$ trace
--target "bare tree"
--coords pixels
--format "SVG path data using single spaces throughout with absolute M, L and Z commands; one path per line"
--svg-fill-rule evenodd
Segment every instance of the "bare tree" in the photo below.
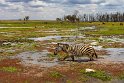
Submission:
M 91 14 L 84 14 L 81 16 L 80 17 L 81 20 L 87 22 L 93 22 L 97 21 L 104 22 L 124 22 L 124 13 L 122 13 L 116 12 L 118 13 L 96 13 L 95 15 Z

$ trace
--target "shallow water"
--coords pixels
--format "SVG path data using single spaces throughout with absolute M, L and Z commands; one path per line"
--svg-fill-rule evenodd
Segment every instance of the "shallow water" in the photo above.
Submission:
M 124 48 L 107 48 L 106 50 L 108 51 L 110 55 L 104 58 L 111 61 L 120 62 L 124 62 Z
M 109 37 L 111 38 L 103 37 L 102 36 L 98 39 L 105 41 L 117 42 L 121 42 L 124 43 L 124 39 L 123 39 L 116 37 Z
M 93 26 L 89 27 L 80 27 L 79 30 L 92 30 L 96 28 L 96 26 Z
M 35 52 L 29 51 L 31 52 L 23 52 L 17 55 L 17 56 L 15 57 L 20 59 L 22 64 L 25 65 L 36 65 L 44 67 L 49 67 L 54 66 L 58 64 L 59 64 L 57 59 L 50 60 L 50 59 L 47 55 L 49 52 L 45 50 L 41 52 Z
M 50 67 L 58 65 L 61 65 L 61 61 L 57 61 L 59 60 L 56 58 L 51 58 L 47 56 L 49 52 L 46 50 L 45 50 L 41 52 L 35 52 L 31 51 L 27 52 L 23 52 L 17 55 L 17 56 L 15 57 L 20 59 L 22 64 L 25 65 L 31 66 L 29 65 L 35 65 L 43 67 Z M 124 48 L 109 48 L 105 49 L 109 52 L 109 55 L 108 56 L 104 56 L 104 59 L 99 59 L 96 61 L 94 62 L 101 62 L 105 63 L 106 61 L 106 63 L 111 62 L 117 62 L 115 63 L 122 62 L 123 64 L 124 60 Z M 76 60 L 80 62 L 80 59 L 82 63 L 82 61 L 85 62 L 86 62 L 90 59 L 87 57 L 80 57 L 78 58 L 77 56 Z M 71 60 L 70 58 L 66 60 Z M 70 61 L 66 62 L 67 63 Z
M 47 37 L 43 37 L 33 38 L 28 38 L 28 39 L 36 41 L 42 41 L 55 39 L 60 40 L 61 38 L 61 36 L 45 36 Z
M 43 37 L 33 38 L 28 38 L 28 39 L 36 41 L 42 41 L 55 39 L 56 40 L 60 40 L 65 38 L 66 40 L 66 38 L 70 39 L 83 38 L 85 37 L 81 36 L 45 36 L 47 37 Z
M 124 48 L 109 48 L 105 49 L 107 50 L 109 55 L 105 56 L 103 56 L 103 59 L 98 60 L 98 61 L 102 62 L 101 61 L 106 63 L 110 62 L 117 63 L 119 62 L 124 63 Z

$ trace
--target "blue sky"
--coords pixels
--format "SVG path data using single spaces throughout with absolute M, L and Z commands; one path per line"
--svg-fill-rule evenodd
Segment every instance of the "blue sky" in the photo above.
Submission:
M 57 18 L 57 17 L 61 17 L 65 15 L 72 14 L 73 14 L 75 10 L 78 10 L 80 15 L 84 13 L 88 13 L 105 12 L 123 12 L 124 10 L 124 0 L 0 0 L 0 19 L 19 19 L 24 17 L 25 16 L 29 15 L 30 17 L 30 19 L 53 20 Z

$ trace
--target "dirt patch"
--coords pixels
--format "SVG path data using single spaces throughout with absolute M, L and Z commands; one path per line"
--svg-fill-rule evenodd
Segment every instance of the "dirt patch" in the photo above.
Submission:
M 21 65 L 19 60 L 17 59 L 3 59 L 5 60 L 1 60 L 0 63 L 0 69 L 4 67 L 14 67 L 18 69 L 18 71 L 14 72 L 10 72 L 2 70 L 0 70 L 0 82 L 3 83 L 9 83 L 7 82 L 12 83 L 23 83 L 27 82 L 32 83 L 37 83 L 46 82 L 42 79 L 44 78 L 40 78 L 37 76 L 34 75 L 38 72 L 41 72 L 43 70 L 36 68 L 25 67 Z
M 108 43 L 104 43 L 102 44 L 104 48 L 109 48 L 107 47 L 112 48 L 124 48 L 124 43 L 118 42 L 112 42 Z
M 107 50 L 96 50 L 96 54 L 99 56 L 103 56 L 108 54 Z
M 8 67 L 11 66 L 15 67 L 19 69 L 19 71 L 11 73 L 12 72 L 0 71 L 0 81 L 4 83 L 10 82 L 11 83 L 15 83 L 20 82 L 20 83 L 24 82 L 35 83 L 40 83 L 53 82 L 58 83 L 65 82 L 69 82 L 76 83 L 74 82 L 82 83 L 86 82 L 86 83 L 92 80 L 96 81 L 96 83 L 100 83 L 99 82 L 97 79 L 88 77 L 85 76 L 80 73 L 80 70 L 84 69 L 89 68 L 97 70 L 104 71 L 109 74 L 113 76 L 113 77 L 117 77 L 123 74 L 124 74 L 124 64 L 122 63 L 106 63 L 108 64 L 101 63 L 97 63 L 97 61 L 87 62 L 80 62 L 64 61 L 58 61 L 65 65 L 57 65 L 52 67 L 46 68 L 48 67 L 40 67 L 36 65 L 28 66 L 23 66 L 20 64 L 20 60 L 16 59 L 5 59 L 0 61 L 0 68 L 4 67 Z M 56 73 L 51 76 L 51 72 L 52 73 L 54 72 L 58 72 Z M 59 75 L 60 75 L 60 77 L 56 77 Z
M 82 64 L 78 63 L 74 62 L 75 63 L 71 63 L 63 66 L 59 66 L 53 67 L 47 70 L 43 75 L 43 76 L 46 80 L 55 82 L 56 83 L 71 81 L 73 83 L 77 82 L 80 83 L 86 83 L 90 81 L 91 83 L 91 78 L 87 77 L 86 76 L 81 74 L 80 71 L 81 70 L 88 68 L 89 68 L 101 71 L 105 71 L 105 72 L 113 77 L 118 77 L 119 75 L 123 75 L 124 73 L 124 68 L 122 68 L 124 65 L 124 64 L 111 64 L 113 63 L 108 64 L 104 64 L 88 63 L 80 63 Z M 53 77 L 49 75 L 51 71 L 52 72 L 54 72 L 52 71 L 57 72 L 63 76 L 59 78 L 57 78 Z M 92 81 L 95 81 L 96 79 L 96 83 L 102 82 L 101 83 L 103 82 L 97 79 L 93 78 L 92 77 Z M 110 82 L 114 80 L 112 80 L 109 82 L 112 83 Z
M 1 60 L 0 63 L 0 67 L 12 66 L 21 67 L 20 62 L 20 60 L 16 59 L 3 59 L 5 60 Z

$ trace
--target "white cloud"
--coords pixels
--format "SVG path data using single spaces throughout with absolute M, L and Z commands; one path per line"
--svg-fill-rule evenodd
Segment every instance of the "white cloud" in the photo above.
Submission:
M 0 11 L 1 11 L 0 15 L 0 19 L 13 19 L 18 18 L 16 19 L 24 17 L 26 15 L 28 15 L 32 18 L 30 19 L 55 19 L 57 17 L 62 17 L 64 15 L 71 14 L 75 11 L 73 10 L 77 10 L 81 13 L 79 14 L 85 13 L 102 12 L 106 12 L 110 11 L 108 12 L 119 11 L 124 11 L 123 7 L 124 9 L 123 3 L 124 5 L 124 0 L 0 0 Z
M 48 6 L 48 4 L 42 1 L 36 0 L 35 1 L 31 1 L 27 4 L 29 4 L 29 6 L 35 6 L 33 7 L 37 6 L 35 7 L 42 6 Z
M 97 3 L 95 4 L 103 3 L 106 1 L 104 0 L 91 0 L 92 3 Z
M 101 3 L 101 5 L 107 6 L 105 5 L 110 6 L 120 6 L 124 4 L 124 0 L 106 0 L 105 3 Z
M 5 0 L 0 0 L 0 3 L 5 3 Z

